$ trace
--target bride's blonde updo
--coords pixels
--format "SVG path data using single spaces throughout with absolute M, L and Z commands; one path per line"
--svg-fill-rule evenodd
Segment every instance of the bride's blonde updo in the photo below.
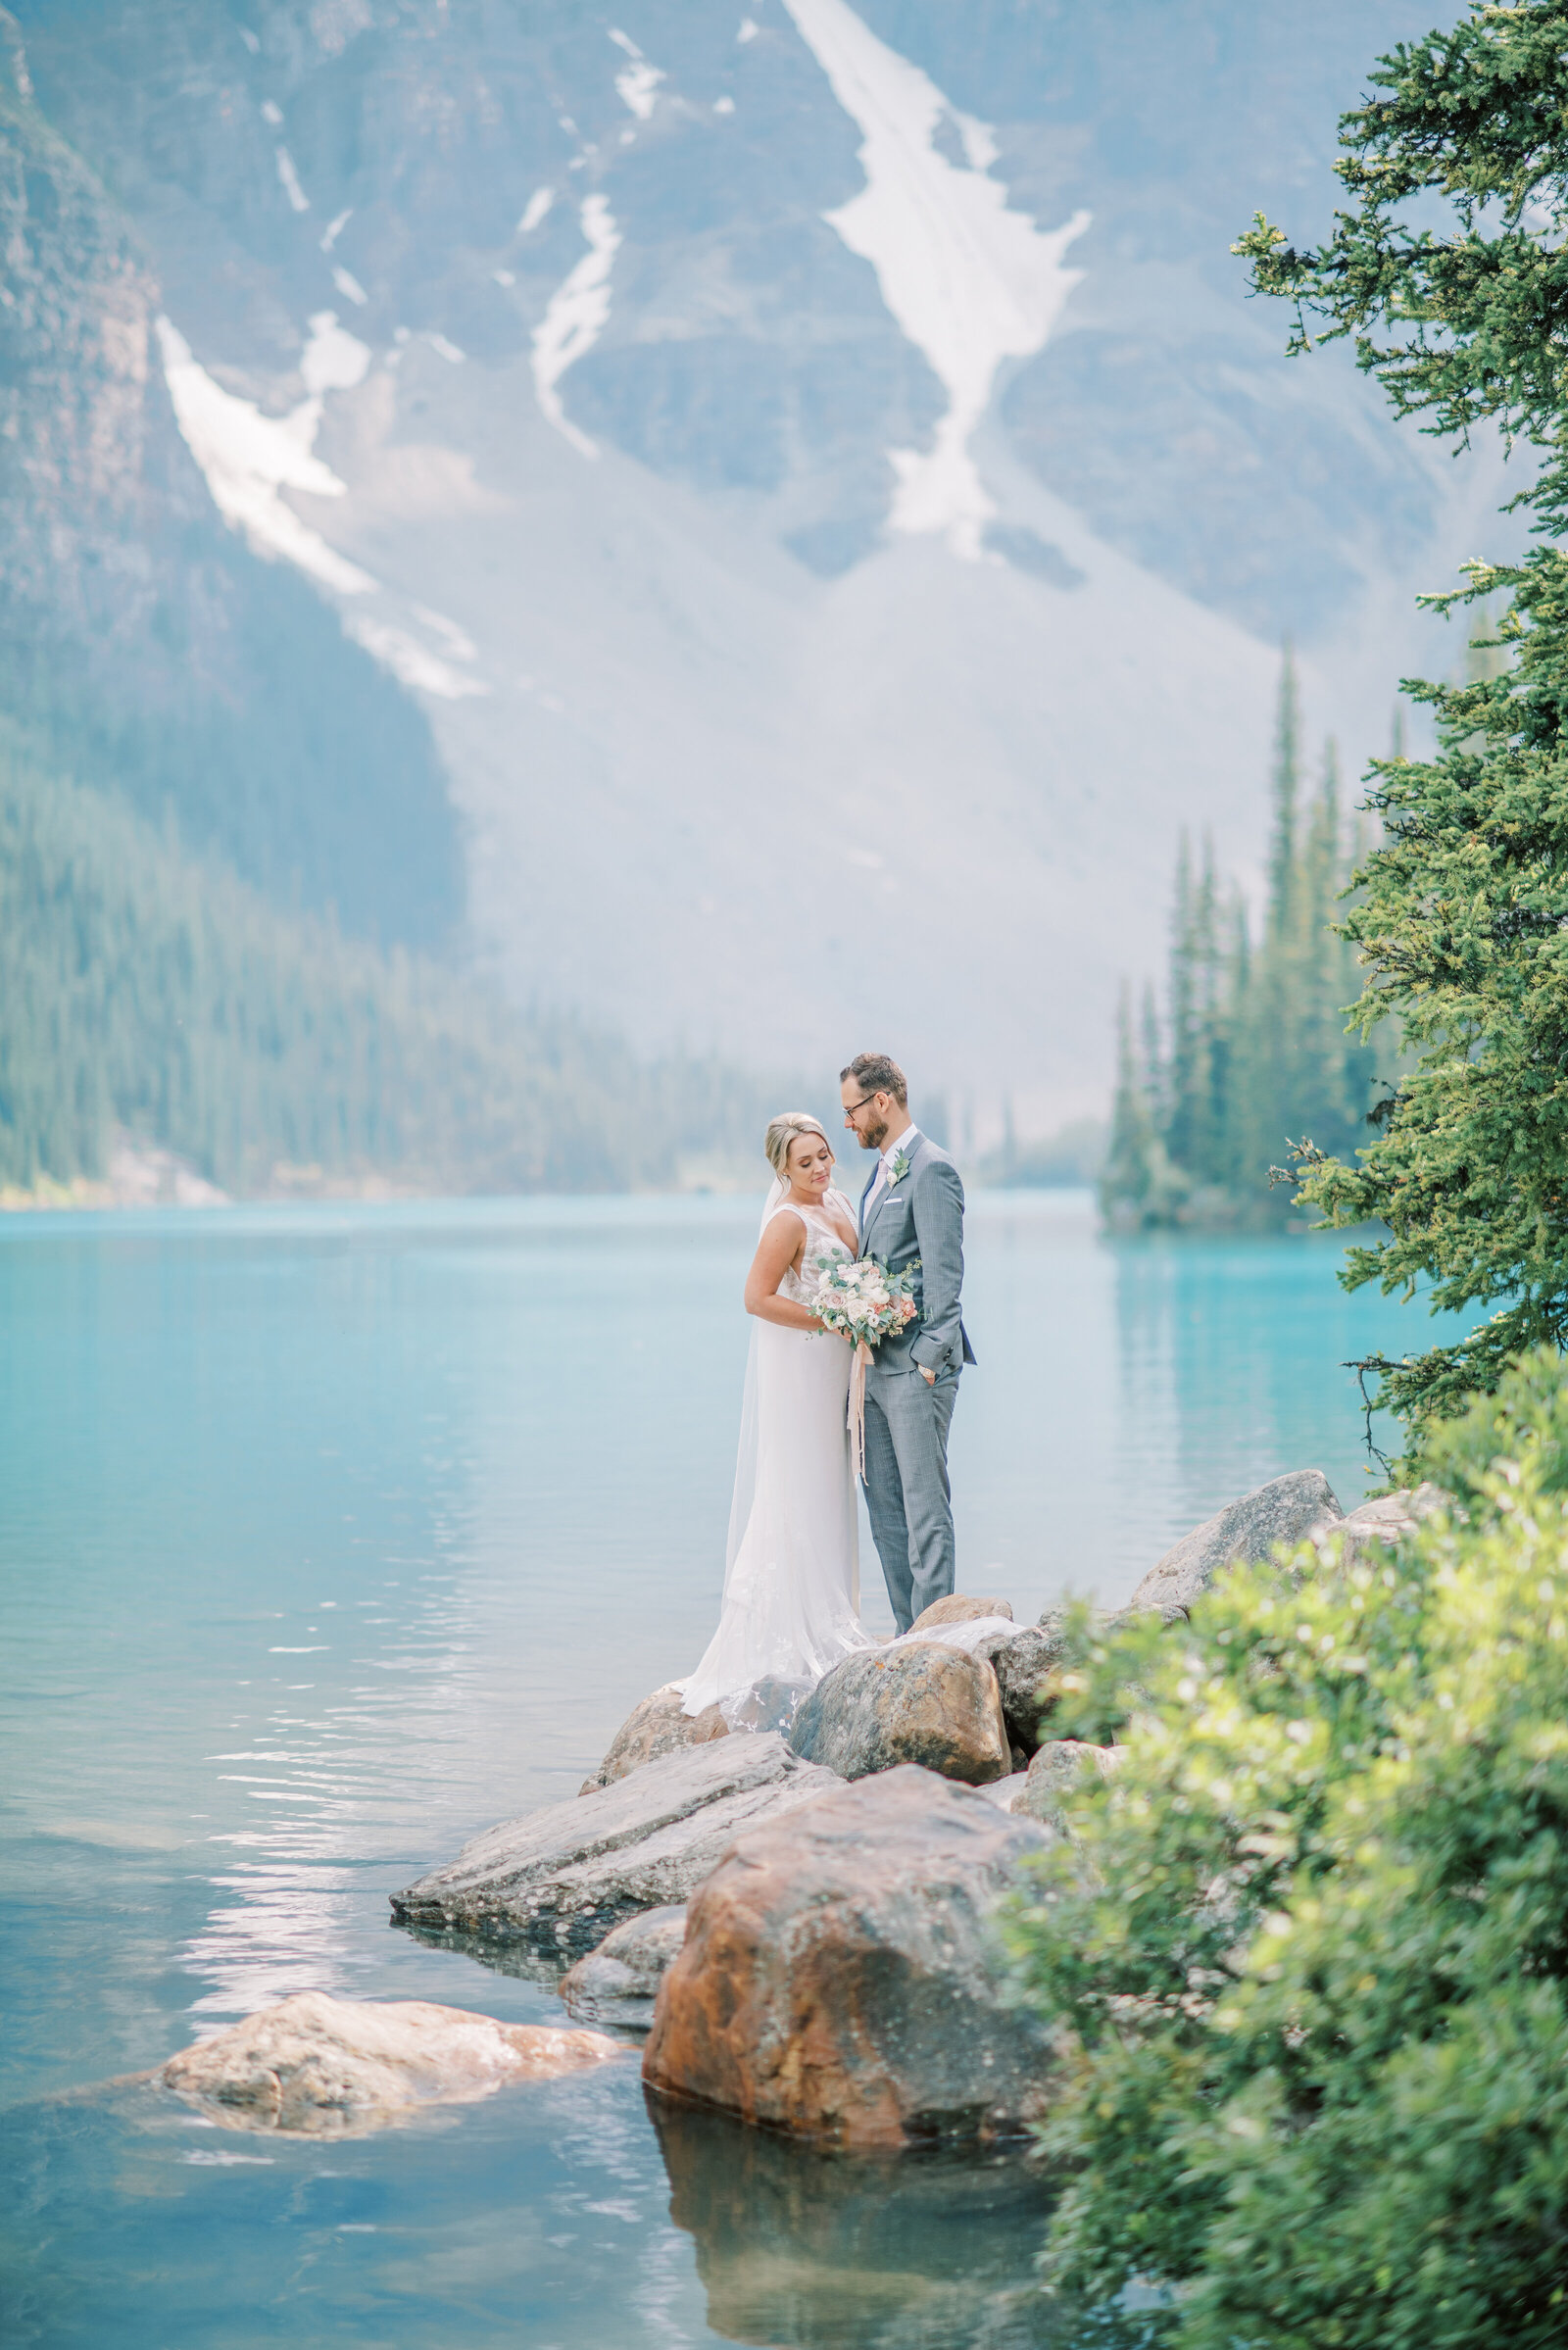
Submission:
M 819 1121 L 808 1112 L 789 1111 L 778 1114 L 769 1122 L 764 1139 L 765 1153 L 778 1178 L 787 1182 L 787 1157 L 794 1141 L 804 1134 L 814 1134 L 827 1142 L 827 1136 Z

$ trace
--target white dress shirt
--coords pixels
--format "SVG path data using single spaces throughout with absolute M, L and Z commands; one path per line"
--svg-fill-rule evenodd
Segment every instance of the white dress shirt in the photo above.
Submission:
M 862 1219 L 862 1230 L 866 1227 L 879 1198 L 892 1182 L 892 1162 L 900 1153 L 911 1151 L 919 1139 L 919 1130 L 911 1124 L 895 1140 L 889 1143 L 880 1154 L 879 1163 L 869 1192 L 866 1197 Z

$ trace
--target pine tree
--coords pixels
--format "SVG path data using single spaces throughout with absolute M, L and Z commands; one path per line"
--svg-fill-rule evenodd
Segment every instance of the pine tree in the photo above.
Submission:
M 1267 928 L 1270 938 L 1282 934 L 1290 922 L 1292 886 L 1296 863 L 1299 755 L 1298 690 L 1293 652 L 1288 639 L 1283 650 L 1278 700 L 1272 784 L 1272 832 L 1269 864 Z
M 1107 1165 L 1102 1192 L 1108 1209 L 1133 1222 L 1279 1221 L 1289 1213 L 1290 1194 L 1270 1178 L 1294 1146 L 1308 1141 L 1319 1150 L 1355 1149 L 1376 1088 L 1376 1051 L 1347 1028 L 1345 1008 L 1360 985 L 1353 951 L 1334 926 L 1349 872 L 1336 750 L 1326 745 L 1320 787 L 1303 809 L 1300 798 L 1299 715 L 1294 664 L 1288 651 L 1283 660 L 1271 794 L 1273 814 L 1269 895 L 1255 948 L 1239 890 L 1223 900 L 1210 842 L 1196 877 L 1188 839 L 1179 843 L 1167 985 L 1167 1050 L 1152 997 L 1147 998 L 1138 1089 L 1142 1106 L 1136 1193 L 1122 1193 L 1122 1161 Z
M 1145 999 L 1145 1047 L 1141 1053 L 1134 1040 L 1130 992 L 1124 982 L 1120 995 L 1117 1019 L 1117 1069 L 1109 1141 L 1100 1183 L 1101 1206 L 1116 1229 L 1137 1231 L 1171 1221 L 1184 1191 L 1158 1132 L 1155 1100 L 1151 1091 L 1150 996 Z
M 420 1190 L 612 1188 L 669 1179 L 677 1151 L 755 1145 L 768 1110 L 763 1090 L 710 1064 L 674 1057 L 647 1069 L 621 1044 L 561 1019 L 525 1018 L 423 957 L 344 938 L 328 918 L 283 914 L 229 870 L 186 853 L 170 825 L 155 829 L 124 803 L 42 771 L 0 720 L 0 1186 L 102 1175 L 116 1124 L 178 1152 L 230 1192 L 266 1189 L 279 1162 L 354 1175 L 375 1172 Z
M 1402 1362 L 1368 1361 L 1381 1380 L 1378 1399 L 1421 1426 L 1455 1411 L 1468 1392 L 1491 1389 L 1524 1349 L 1568 1345 L 1568 1117 L 1565 947 L 1568 930 L 1568 462 L 1561 321 L 1568 176 L 1568 0 L 1519 0 L 1509 7 L 1473 3 L 1463 20 L 1378 60 L 1369 100 L 1340 122 L 1342 203 L 1326 245 L 1299 251 L 1260 215 L 1238 248 L 1250 262 L 1253 286 L 1294 306 L 1293 352 L 1348 336 L 1399 416 L 1458 447 L 1483 423 L 1532 444 L 1541 462 L 1514 504 L 1531 512 L 1538 544 L 1515 564 L 1467 564 L 1468 587 L 1428 601 L 1442 611 L 1503 603 L 1499 624 L 1481 638 L 1494 673 L 1405 688 L 1437 719 L 1437 756 L 1374 761 L 1371 801 L 1385 831 L 1360 869 L 1362 896 L 1345 927 L 1364 958 L 1363 1023 L 1395 1014 L 1418 1059 L 1385 1101 L 1376 1139 L 1358 1153 L 1310 1161 L 1302 1195 L 1343 1225 L 1381 1221 L 1388 1238 L 1349 1249 L 1343 1280 L 1394 1292 L 1427 1286 L 1435 1308 L 1494 1308 L 1469 1337 Z

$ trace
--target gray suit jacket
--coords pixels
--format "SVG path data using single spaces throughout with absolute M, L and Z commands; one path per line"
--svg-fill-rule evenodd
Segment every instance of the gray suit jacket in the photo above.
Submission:
M 892 1188 L 884 1188 L 866 1219 L 862 1194 L 860 1243 L 862 1253 L 876 1256 L 897 1272 L 918 1258 L 920 1267 L 914 1278 L 919 1316 L 899 1336 L 885 1340 L 873 1352 L 872 1373 L 907 1373 L 912 1365 L 939 1372 L 975 1361 L 961 1319 L 963 1191 L 958 1172 L 946 1153 L 921 1133 L 908 1149 L 909 1169 Z

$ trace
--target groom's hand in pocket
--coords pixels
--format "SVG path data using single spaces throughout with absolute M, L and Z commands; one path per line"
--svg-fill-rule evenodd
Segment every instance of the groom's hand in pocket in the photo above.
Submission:
M 928 1386 L 934 1386 L 937 1375 L 935 1371 L 924 1366 L 918 1366 L 920 1374 Z

